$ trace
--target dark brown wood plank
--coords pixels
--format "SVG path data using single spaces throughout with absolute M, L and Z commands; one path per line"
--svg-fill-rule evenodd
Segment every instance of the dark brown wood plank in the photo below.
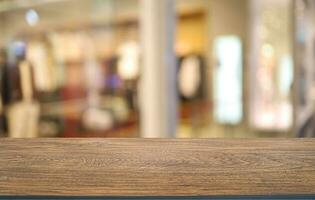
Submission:
M 240 195 L 315 194 L 315 139 L 238 139 L 234 140 L 216 139 L 66 139 L 0 139 L 0 195 L 67 195 L 116 196 L 186 196 Z

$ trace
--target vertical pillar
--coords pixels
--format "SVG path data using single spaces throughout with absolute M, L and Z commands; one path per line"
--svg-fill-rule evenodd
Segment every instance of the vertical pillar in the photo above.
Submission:
M 177 101 L 176 78 L 176 61 L 173 47 L 174 43 L 175 17 L 174 0 L 141 0 L 140 30 L 142 47 L 142 66 L 140 84 L 140 116 L 141 136 L 149 138 L 170 137 L 175 136 L 177 120 Z

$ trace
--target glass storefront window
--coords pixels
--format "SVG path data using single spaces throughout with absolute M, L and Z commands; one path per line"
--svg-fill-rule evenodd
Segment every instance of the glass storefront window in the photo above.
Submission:
M 270 130 L 287 131 L 293 126 L 293 105 L 292 100 L 293 78 L 294 69 L 293 66 L 293 57 L 292 50 L 293 36 L 292 32 L 293 28 L 292 17 L 292 1 L 288 0 L 274 1 L 262 0 L 251 2 L 256 6 L 252 18 L 256 20 L 252 28 L 258 30 L 253 37 L 253 45 L 257 44 L 254 48 L 256 53 L 253 58 L 254 62 L 251 65 L 252 70 L 253 68 L 252 81 L 250 85 L 251 89 L 250 99 L 251 103 L 251 124 L 254 128 L 262 130 Z

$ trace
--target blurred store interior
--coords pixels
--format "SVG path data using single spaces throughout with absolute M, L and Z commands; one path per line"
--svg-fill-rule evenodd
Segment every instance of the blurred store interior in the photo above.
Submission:
M 1 96 L 0 137 L 26 138 L 41 137 L 97 137 L 202 138 L 315 137 L 315 0 L 309 0 L 48 0 L 0 0 L 0 90 Z

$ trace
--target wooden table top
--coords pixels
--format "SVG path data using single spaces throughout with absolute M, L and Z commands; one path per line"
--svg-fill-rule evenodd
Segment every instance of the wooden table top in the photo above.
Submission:
M 32 195 L 91 196 L 199 196 L 232 195 L 315 195 L 315 139 L 173 139 L 0 139 L 0 195 Z

